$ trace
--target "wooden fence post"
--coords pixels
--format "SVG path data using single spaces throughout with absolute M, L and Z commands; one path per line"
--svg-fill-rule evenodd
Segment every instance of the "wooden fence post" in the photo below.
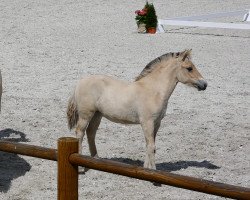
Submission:
M 76 138 L 68 137 L 64 137 L 59 139 L 58 140 L 58 200 L 77 200 L 78 198 L 78 166 L 76 165 L 72 165 L 69 161 L 69 156 L 73 153 L 78 153 L 78 141 Z

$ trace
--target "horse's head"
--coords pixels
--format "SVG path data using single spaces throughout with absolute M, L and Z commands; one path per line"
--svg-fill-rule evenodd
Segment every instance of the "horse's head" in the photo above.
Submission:
M 196 88 L 199 90 L 205 90 L 207 86 L 207 83 L 199 72 L 195 66 L 191 61 L 190 56 L 191 50 L 186 50 L 182 52 L 181 52 L 178 57 L 178 64 L 179 62 L 177 69 L 177 80 L 182 83 Z

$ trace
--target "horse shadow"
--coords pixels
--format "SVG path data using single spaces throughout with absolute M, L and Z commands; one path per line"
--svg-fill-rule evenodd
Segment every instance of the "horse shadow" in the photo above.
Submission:
M 204 168 L 213 170 L 221 168 L 219 166 L 215 165 L 210 162 L 206 160 L 200 162 L 198 161 L 185 161 L 169 162 L 165 162 L 156 164 L 156 169 L 158 170 L 170 172 L 177 171 L 184 169 L 186 169 L 190 167 L 203 168 Z M 108 159 L 109 160 L 121 162 L 127 164 L 143 167 L 143 162 L 139 160 L 134 160 L 127 158 L 118 158 L 117 157 Z
M 21 176 L 25 175 L 25 173 L 31 169 L 31 165 L 28 163 L 22 158 L 15 154 L 0 151 L 0 192 L 6 193 L 9 189 L 11 185 L 11 181 Z M 0 139 L 1 141 L 20 142 L 27 142 L 30 140 L 28 139 L 27 139 L 25 134 L 19 131 L 16 131 L 12 129 L 3 129 L 5 130 L 0 130 Z

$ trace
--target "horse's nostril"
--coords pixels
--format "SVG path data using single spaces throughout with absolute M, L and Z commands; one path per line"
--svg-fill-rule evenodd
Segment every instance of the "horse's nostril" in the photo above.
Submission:
M 205 83 L 204 86 L 204 91 L 207 87 L 207 83 Z

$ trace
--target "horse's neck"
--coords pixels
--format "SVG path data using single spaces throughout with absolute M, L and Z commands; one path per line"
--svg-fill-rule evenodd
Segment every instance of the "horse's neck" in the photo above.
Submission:
M 147 89 L 157 92 L 166 103 L 174 90 L 178 82 L 176 76 L 176 72 L 174 67 L 170 66 L 167 67 L 157 69 L 149 74 L 145 77 L 141 79 L 141 82 L 143 82 L 143 84 L 147 86 Z

